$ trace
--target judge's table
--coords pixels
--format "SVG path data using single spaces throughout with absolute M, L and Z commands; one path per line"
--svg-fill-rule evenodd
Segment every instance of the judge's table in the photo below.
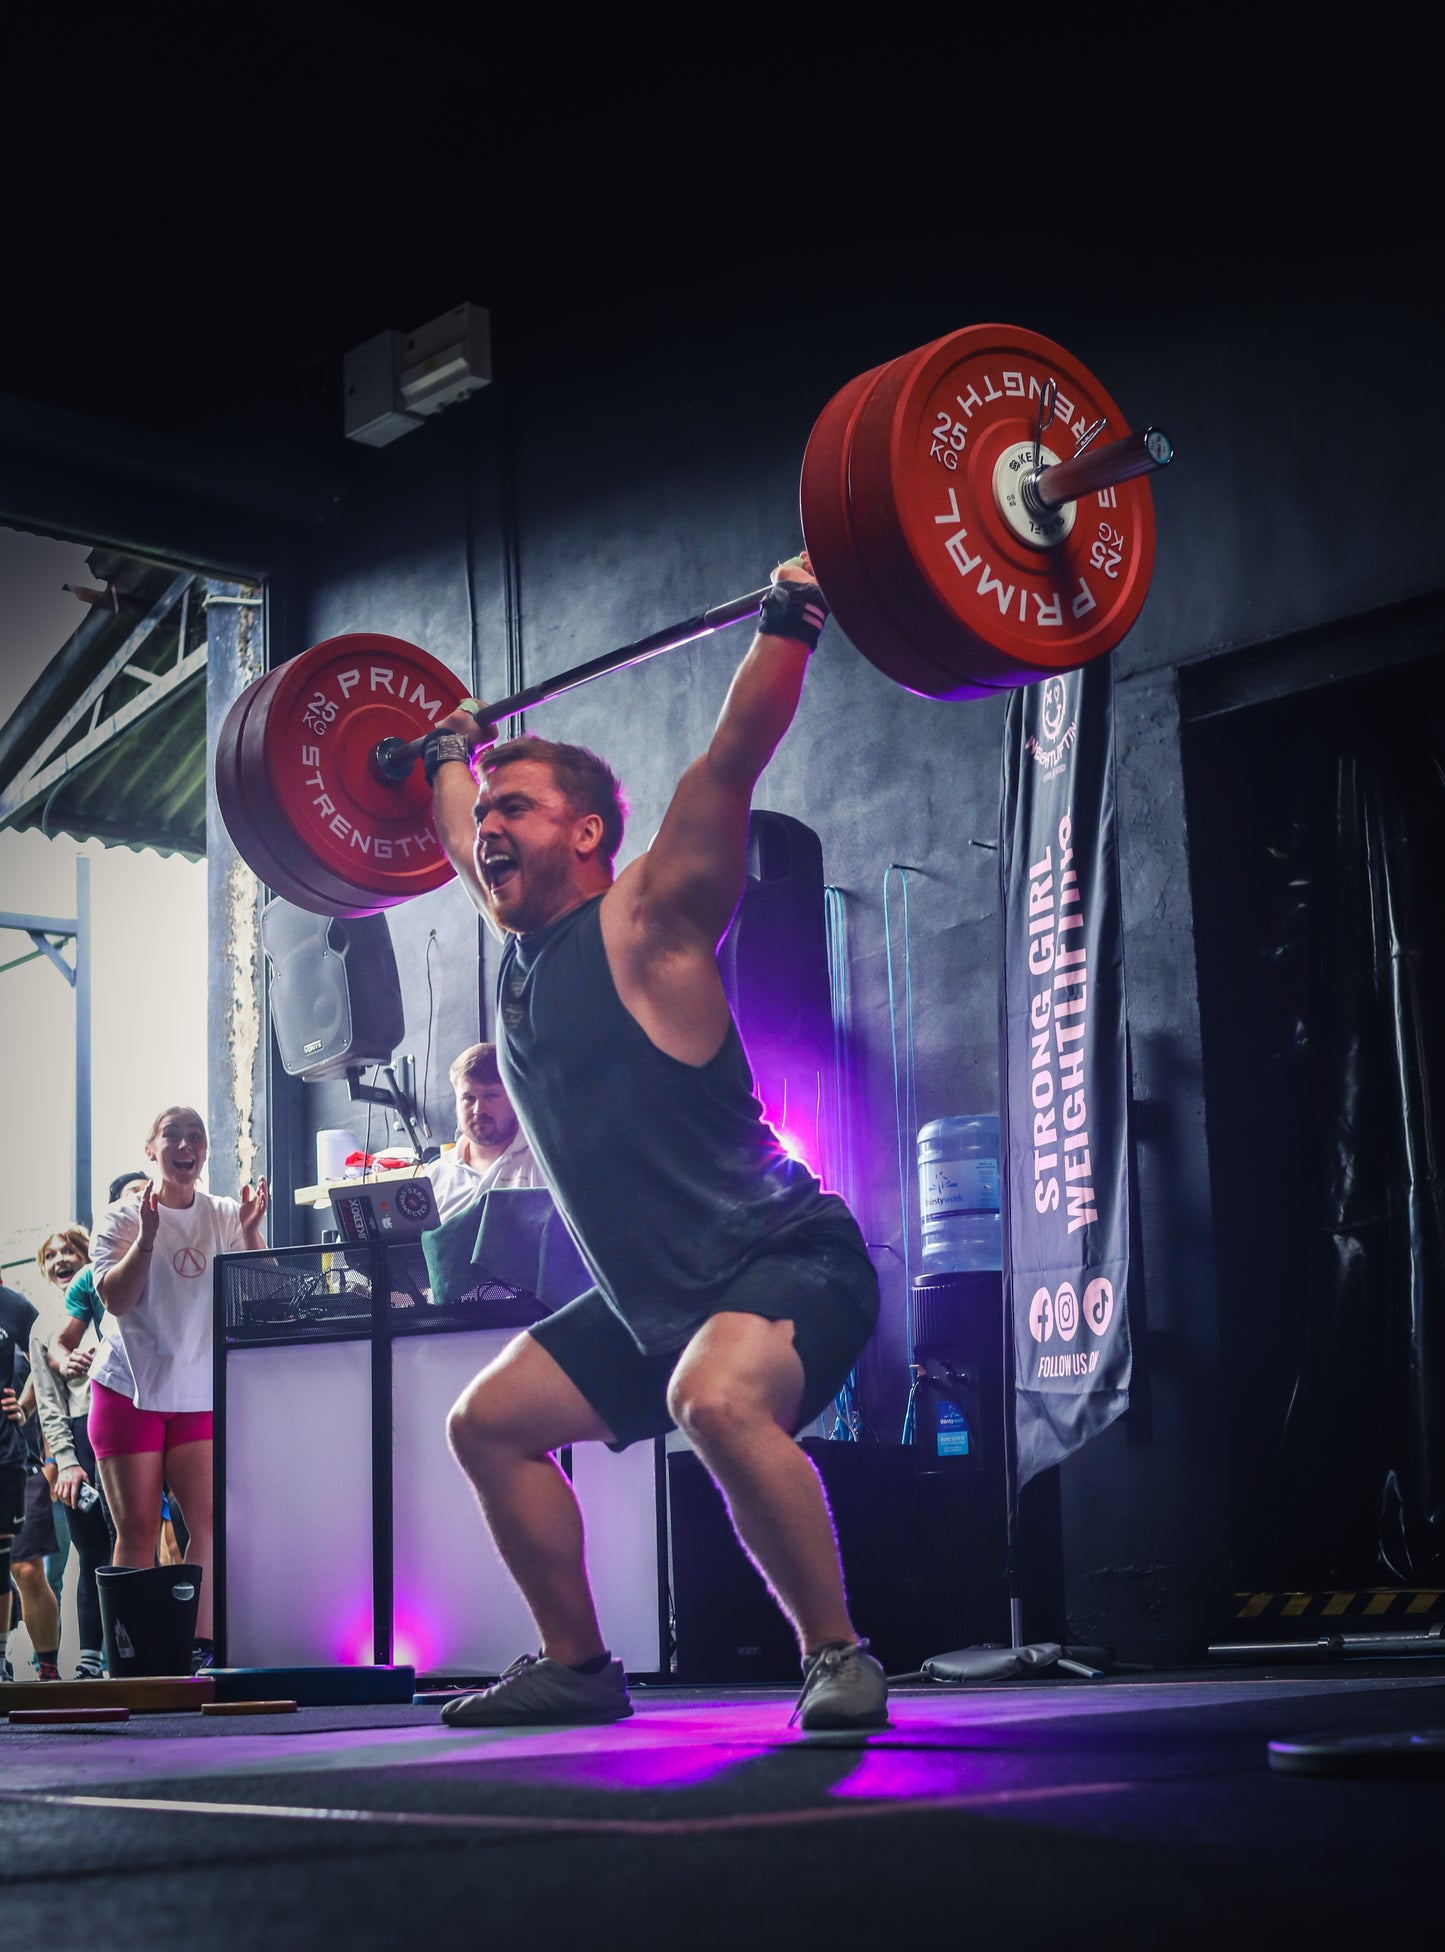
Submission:
M 323 1210 L 329 1209 L 331 1192 L 364 1183 L 368 1185 L 393 1182 L 415 1177 L 425 1171 L 425 1164 L 412 1163 L 402 1166 L 371 1170 L 363 1175 L 359 1173 L 324 1179 L 314 1184 L 295 1188 L 292 1204 Z M 444 1156 L 454 1148 L 443 1147 Z
M 415 1275 L 419 1243 L 311 1246 L 216 1257 L 215 1513 L 218 1663 L 254 1667 L 412 1664 L 421 1674 L 462 1679 L 496 1674 L 535 1643 L 535 1629 L 482 1524 L 469 1486 L 447 1448 L 447 1413 L 470 1382 L 522 1329 L 590 1283 L 544 1189 L 494 1189 L 456 1230 L 475 1277 L 438 1303 Z M 616 1453 L 592 1444 L 563 1455 L 584 1514 L 593 1584 L 618 1657 L 639 1677 L 659 1676 L 667 1664 L 666 1511 L 661 1440 Z

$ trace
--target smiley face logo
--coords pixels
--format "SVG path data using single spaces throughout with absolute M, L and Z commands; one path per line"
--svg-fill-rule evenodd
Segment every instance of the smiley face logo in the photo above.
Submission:
M 197 1278 L 204 1273 L 207 1263 L 205 1254 L 195 1247 L 186 1246 L 177 1249 L 172 1258 L 172 1265 L 175 1272 L 184 1278 L 192 1279 Z
M 1062 678 L 1055 676 L 1046 681 L 1042 697 L 1042 726 L 1045 739 L 1051 743 L 1057 740 L 1063 727 L 1067 702 L 1067 692 Z

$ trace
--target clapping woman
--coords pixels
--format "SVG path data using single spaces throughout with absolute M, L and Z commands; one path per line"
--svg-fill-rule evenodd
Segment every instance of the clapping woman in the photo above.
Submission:
M 193 1107 L 170 1106 L 154 1120 L 145 1144 L 153 1179 L 137 1201 L 118 1200 L 101 1216 L 91 1245 L 96 1287 L 110 1318 L 105 1346 L 92 1366 L 89 1432 L 117 1533 L 112 1562 L 117 1567 L 150 1568 L 153 1564 L 164 1485 L 168 1483 L 189 1528 L 188 1559 L 209 1571 L 212 1558 L 212 1263 L 216 1254 L 265 1247 L 261 1227 L 268 1201 L 265 1178 L 243 1189 L 240 1201 L 208 1195 L 199 1185 L 208 1150 L 204 1123 Z M 202 1580 L 193 1668 L 210 1662 L 213 1595 L 209 1578 Z

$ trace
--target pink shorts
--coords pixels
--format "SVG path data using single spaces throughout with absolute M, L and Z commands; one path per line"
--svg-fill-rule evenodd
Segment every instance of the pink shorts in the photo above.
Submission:
M 161 1412 L 136 1408 L 129 1398 L 97 1382 L 92 1384 L 87 1432 L 97 1458 L 171 1451 L 187 1443 L 212 1440 L 212 1412 Z

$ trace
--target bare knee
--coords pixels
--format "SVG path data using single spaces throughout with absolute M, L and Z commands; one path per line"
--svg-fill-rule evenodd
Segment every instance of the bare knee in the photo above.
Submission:
M 485 1460 L 488 1456 L 522 1447 L 515 1439 L 501 1394 L 489 1385 L 489 1379 L 483 1376 L 473 1383 L 452 1406 L 447 1419 L 447 1439 L 453 1456 L 464 1465 Z
M 475 1391 L 468 1389 L 452 1406 L 447 1416 L 446 1433 L 449 1447 L 454 1457 L 460 1460 L 468 1456 L 480 1438 L 483 1419 L 475 1399 Z
M 759 1419 L 758 1408 L 731 1378 L 674 1376 L 668 1392 L 668 1410 L 678 1427 L 704 1456 L 711 1449 L 724 1451 L 747 1442 Z

